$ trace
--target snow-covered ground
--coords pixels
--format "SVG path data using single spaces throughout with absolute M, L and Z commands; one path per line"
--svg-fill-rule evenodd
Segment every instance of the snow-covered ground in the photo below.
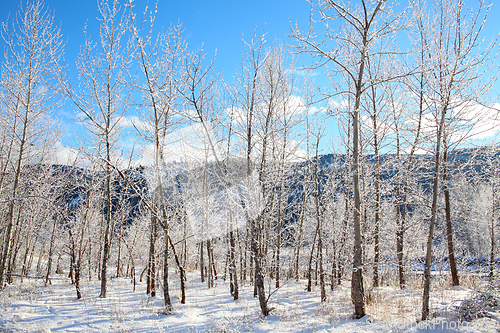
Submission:
M 318 285 L 310 293 L 305 290 L 305 281 L 287 282 L 270 297 L 269 306 L 274 308 L 271 315 L 264 319 L 260 314 L 257 299 L 253 297 L 253 289 L 247 282 L 240 290 L 240 300 L 234 301 L 230 295 L 227 282 L 219 278 L 216 287 L 209 289 L 201 282 L 197 273 L 188 274 L 187 304 L 180 304 L 178 284 L 175 278 L 171 283 L 171 294 L 174 307 L 173 314 L 163 315 L 162 291 L 158 289 L 158 296 L 153 298 L 145 295 L 145 283 L 139 283 L 135 292 L 129 278 L 109 279 L 108 298 L 99 299 L 100 281 L 84 281 L 82 287 L 83 299 L 77 300 L 74 288 L 67 279 L 60 276 L 52 281 L 52 285 L 45 287 L 42 280 L 26 279 L 23 283 L 17 282 L 0 291 L 0 332 L 498 332 L 500 325 L 496 320 L 488 318 L 477 319 L 472 322 L 460 322 L 456 317 L 455 307 L 464 299 L 470 296 L 471 290 L 463 288 L 434 288 L 431 299 L 431 307 L 434 318 L 430 321 L 417 323 L 421 307 L 421 289 L 410 288 L 404 291 L 389 287 L 381 287 L 367 291 L 366 308 L 368 315 L 359 320 L 351 319 L 350 289 L 348 283 L 332 291 L 328 290 L 328 301 L 321 305 Z

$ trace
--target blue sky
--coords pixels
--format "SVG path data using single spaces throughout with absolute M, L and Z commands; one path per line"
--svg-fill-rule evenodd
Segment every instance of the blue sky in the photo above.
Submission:
M 217 50 L 215 65 L 217 69 L 223 71 L 225 80 L 230 82 L 242 59 L 243 49 L 242 37 L 249 40 L 257 28 L 257 35 L 266 31 L 266 39 L 270 45 L 274 39 L 282 39 L 289 43 L 294 43 L 285 36 L 290 33 L 290 24 L 297 22 L 299 27 L 306 29 L 310 13 L 309 3 L 305 0 L 264 0 L 242 1 L 237 0 L 185 1 L 175 1 L 159 0 L 156 28 L 167 27 L 171 24 L 182 23 L 190 49 L 203 48 L 209 59 L 213 59 Z M 77 74 L 74 65 L 81 45 L 84 41 L 83 27 L 87 24 L 92 40 L 97 41 L 99 28 L 97 0 L 44 0 L 45 6 L 54 16 L 56 24 L 60 26 L 65 43 L 65 58 L 71 69 L 70 75 L 74 81 Z M 74 134 L 78 132 L 79 125 L 71 122 L 72 107 L 67 102 L 58 115 L 66 127 L 66 133 L 63 139 L 63 144 L 70 145 L 74 142 Z M 496 1 L 492 6 L 486 26 L 485 36 L 488 40 L 500 31 L 496 18 L 500 17 L 500 1 Z M 5 23 L 10 12 L 10 22 L 19 8 L 19 0 L 0 0 L 0 21 Z M 135 11 L 140 13 L 147 3 L 147 0 L 135 0 Z M 155 0 L 149 1 L 150 8 L 155 5 Z M 477 1 L 465 1 L 470 4 L 476 4 Z
M 286 34 L 290 32 L 289 25 L 289 19 L 293 22 L 298 21 L 302 26 L 306 26 L 310 13 L 308 1 L 304 0 L 256 0 L 250 1 L 220 0 L 202 1 L 198 0 L 186 1 L 175 1 L 159 0 L 156 27 L 168 27 L 171 23 L 175 24 L 180 21 L 185 29 L 185 35 L 188 39 L 189 47 L 193 49 L 203 47 L 209 57 L 213 57 L 217 49 L 217 67 L 224 67 L 226 72 L 234 70 L 235 66 L 239 64 L 243 50 L 242 37 L 251 38 L 256 27 L 259 33 L 265 30 L 268 42 L 278 38 L 284 39 Z M 70 65 L 74 64 L 80 45 L 84 42 L 83 28 L 86 22 L 94 40 L 98 39 L 98 15 L 97 0 L 44 0 L 45 8 L 54 14 L 56 24 L 60 25 L 66 43 L 65 54 L 66 60 Z M 12 18 L 19 5 L 19 0 L 0 0 L 0 21 L 5 22 L 10 12 Z M 140 12 L 148 2 L 144 0 L 135 0 L 135 11 Z M 148 8 L 154 7 L 155 1 L 151 0 Z
M 266 39 L 270 44 L 275 39 L 286 39 L 285 34 L 290 33 L 290 22 L 296 22 L 305 27 L 309 19 L 310 9 L 309 3 L 305 0 L 270 0 L 236 1 L 221 0 L 203 1 L 198 0 L 188 1 L 173 1 L 159 0 L 157 18 L 155 24 L 157 29 L 181 22 L 184 28 L 184 35 L 187 39 L 189 48 L 193 50 L 202 47 L 208 59 L 213 59 L 216 53 L 215 66 L 219 71 L 223 71 L 225 79 L 229 81 L 241 62 L 244 49 L 242 39 L 250 40 L 256 30 L 258 34 L 266 32 Z M 80 48 L 84 41 L 83 27 L 87 24 L 87 29 L 94 41 L 98 40 L 99 26 L 97 0 L 44 0 L 45 9 L 54 15 L 54 23 L 60 27 L 65 43 L 65 59 L 70 68 L 70 78 L 75 81 L 77 75 L 75 64 Z M 55 115 L 62 120 L 66 132 L 62 140 L 63 144 L 74 146 L 74 136 L 82 132 L 81 126 L 71 121 L 73 108 L 68 101 Z M 0 21 L 4 23 L 7 19 L 11 22 L 19 8 L 19 0 L 0 0 Z M 145 0 L 134 0 L 135 11 L 140 14 L 149 2 Z M 155 5 L 155 0 L 150 0 L 149 10 Z M 0 46 L 4 46 L 0 40 Z

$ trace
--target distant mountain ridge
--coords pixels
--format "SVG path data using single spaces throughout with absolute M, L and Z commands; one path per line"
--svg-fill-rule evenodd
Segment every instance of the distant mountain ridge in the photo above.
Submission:
M 240 181 L 246 177 L 246 160 L 239 158 L 223 160 L 221 171 L 214 161 L 207 166 L 199 165 L 191 168 L 186 164 L 178 163 L 167 164 L 163 172 L 163 185 L 166 198 L 171 210 L 175 210 L 175 206 L 184 205 L 178 195 L 188 187 L 190 182 L 201 182 L 204 175 L 208 175 L 211 192 L 222 191 L 224 187 Z M 66 209 L 71 214 L 84 202 L 89 193 L 92 180 L 92 175 L 90 170 L 81 167 L 62 165 L 26 165 L 23 173 L 36 174 L 48 173 L 53 185 L 58 186 L 59 192 L 55 201 L 60 201 L 60 207 Z M 468 178 L 475 177 L 487 182 L 491 173 L 488 163 L 488 152 L 486 148 L 456 150 L 450 154 L 448 165 L 452 178 L 458 175 Z M 334 192 L 338 194 L 345 193 L 345 188 L 351 181 L 350 171 L 345 168 L 347 156 L 343 154 L 326 154 L 318 157 L 318 177 L 320 184 L 320 191 L 324 191 L 329 180 L 336 188 Z M 127 205 L 129 209 L 124 220 L 124 224 L 129 224 L 145 211 L 141 200 L 129 186 L 115 174 L 112 184 L 112 207 L 113 213 L 118 209 L 118 205 Z M 317 160 L 290 163 L 286 175 L 286 185 L 289 194 L 287 200 L 289 206 L 293 206 L 303 195 L 306 177 L 311 181 L 314 177 L 314 166 Z M 139 167 L 123 171 L 135 188 L 146 197 L 151 190 L 153 169 L 146 167 Z M 417 174 L 417 181 L 424 191 L 430 190 L 433 174 L 433 157 L 429 155 L 415 155 L 415 163 L 416 169 L 412 172 Z M 395 182 L 397 173 L 395 154 L 382 154 L 380 158 L 381 180 Z M 365 174 L 371 173 L 367 180 L 373 179 L 375 155 L 364 155 L 362 159 L 362 169 Z M 102 180 L 105 173 L 97 172 L 94 181 L 97 191 L 102 191 Z M 290 219 L 298 218 L 295 213 L 289 212 Z M 496 153 L 493 156 L 496 162 L 500 154 Z M 386 193 L 386 197 L 392 194 Z M 224 176 L 226 180 L 222 182 Z

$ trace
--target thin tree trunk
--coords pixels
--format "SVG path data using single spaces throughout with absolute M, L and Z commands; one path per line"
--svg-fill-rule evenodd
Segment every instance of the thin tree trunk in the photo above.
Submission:
M 231 275 L 232 288 L 233 293 L 232 293 L 234 300 L 238 300 L 239 296 L 239 290 L 237 273 L 236 264 L 236 255 L 235 253 L 236 251 L 234 233 L 232 229 L 230 232 L 230 245 L 231 249 L 230 264 Z
M 187 243 L 187 214 L 186 209 L 184 206 L 183 215 L 183 242 L 182 261 L 182 265 L 186 267 L 188 254 Z
M 337 257 L 339 261 L 338 262 L 338 266 L 337 285 L 341 285 L 341 279 L 344 273 L 345 265 L 344 261 L 345 257 L 344 254 L 347 241 L 347 234 L 349 218 L 349 189 L 346 183 L 346 189 L 345 200 L 344 204 L 345 208 L 343 222 L 341 238 L 340 240 L 339 253 Z
M 359 169 L 359 112 L 361 100 L 362 88 L 362 81 L 365 62 L 365 54 L 363 51 L 360 67 L 358 79 L 356 86 L 356 97 L 353 115 L 353 172 L 354 202 L 354 221 L 353 225 L 354 233 L 354 244 L 353 269 L 351 281 L 351 296 L 354 307 L 354 318 L 360 318 L 365 315 L 364 302 L 363 271 L 363 256 L 362 245 L 361 222 L 361 199 L 360 192 Z
M 214 250 L 214 246 L 212 242 L 211 247 L 211 252 L 210 250 L 211 255 L 212 271 L 214 280 L 217 280 L 218 278 L 217 267 L 215 259 Z M 215 285 L 215 282 L 214 283 Z
M 111 211 L 112 207 L 111 196 L 111 173 L 110 166 L 106 163 L 106 174 L 105 189 L 106 201 L 105 208 L 106 212 L 105 225 L 105 229 L 103 251 L 102 259 L 101 274 L 101 289 L 100 298 L 107 298 L 107 274 L 108 260 L 110 256 L 110 250 L 111 226 L 112 218 Z M 106 157 L 109 162 L 111 157 L 110 142 L 109 133 L 106 133 L 106 141 L 107 151 Z
M 300 250 L 302 246 L 303 229 L 303 225 L 305 217 L 306 195 L 306 186 L 304 183 L 303 188 L 303 194 L 301 212 L 299 225 L 298 238 L 296 242 L 296 246 L 295 261 L 294 265 L 295 277 L 296 281 L 298 281 L 300 276 L 299 271 L 300 273 L 299 259 L 300 261 Z
M 335 288 L 336 281 L 338 274 L 338 268 L 337 263 L 338 259 L 338 255 L 334 236 L 332 238 L 332 261 L 331 280 L 331 290 L 333 291 Z
M 117 278 L 121 276 L 122 265 L 121 260 L 121 249 L 122 245 L 123 229 L 123 216 L 124 214 L 122 209 L 122 217 L 119 232 L 118 246 L 117 263 L 117 269 L 116 276 Z
M 252 250 L 254 258 L 254 267 L 255 265 L 254 274 L 254 283 L 258 295 L 260 307 L 263 315 L 268 317 L 269 311 L 267 304 L 267 299 L 265 295 L 264 283 L 264 279 L 260 265 L 261 261 L 261 256 L 257 240 L 259 235 L 258 230 L 257 223 L 258 223 L 255 219 L 251 219 L 252 236 L 251 243 Z
M 496 177 L 496 167 L 495 169 L 495 173 L 493 177 L 492 188 L 492 212 L 490 230 L 490 253 L 489 274 L 489 278 L 491 283 L 493 281 L 495 261 L 494 254 L 495 256 L 496 246 L 495 226 L 496 222 L 496 201 L 495 184 L 496 182 L 494 177 Z
M 450 189 L 449 191 L 449 176 L 447 168 L 447 160 L 448 158 L 446 142 L 443 142 L 444 149 L 443 156 L 443 178 L 444 188 L 445 208 L 446 224 L 447 240 L 449 259 L 450 269 L 452 277 L 452 286 L 460 286 L 459 280 L 458 271 L 455 258 L 455 254 L 453 242 L 453 234 L 451 216 Z
M 281 242 L 282 220 L 282 214 L 283 214 L 281 206 L 282 206 L 282 200 L 283 180 L 280 185 L 280 187 L 279 191 L 280 191 L 278 203 L 278 214 L 276 236 L 276 256 L 275 260 L 276 264 L 275 267 L 276 277 L 275 275 L 276 280 L 275 287 L 278 288 L 280 287 L 280 259 Z
M 404 247 L 404 221 L 401 210 L 401 203 L 398 203 L 396 209 L 397 220 L 396 241 L 396 249 L 397 255 L 398 273 L 399 285 L 401 289 L 404 289 L 406 284 L 404 270 L 403 252 L 404 250 L 403 245 Z M 398 186 L 397 191 L 397 197 L 400 198 L 400 190 Z
M 169 282 L 168 284 L 169 270 L 168 260 L 169 254 L 169 232 L 168 228 L 164 228 L 165 234 L 165 245 L 164 254 L 163 277 L 163 290 L 164 298 L 165 312 L 170 313 L 173 309 L 169 293 Z
M 344 167 L 345 165 L 345 184 L 344 213 L 342 229 L 339 248 L 337 258 L 338 261 L 336 266 L 338 267 L 337 281 L 337 285 L 341 285 L 341 279 L 343 275 L 345 266 L 344 259 L 345 259 L 344 254 L 345 245 L 347 241 L 347 235 L 349 216 L 350 215 L 349 208 L 350 185 L 349 176 L 349 172 L 347 167 L 349 160 L 349 149 L 345 156 Z M 350 146 L 351 134 L 351 120 L 349 117 L 348 121 L 347 146 Z
M 173 252 L 174 258 L 179 269 L 180 275 L 180 279 L 181 299 L 181 304 L 185 304 L 186 302 L 186 288 L 185 284 L 186 280 L 186 275 L 184 267 L 182 266 L 178 256 L 171 238 L 168 235 L 169 242 L 171 246 Z
M 204 254 L 204 243 L 203 239 L 200 243 L 199 247 L 200 255 L 200 263 L 199 261 L 200 266 L 200 270 L 201 282 L 204 283 L 205 281 L 205 273 Z
M 46 276 L 45 283 L 46 287 L 49 284 L 50 280 L 50 276 L 52 268 L 53 256 L 53 251 L 55 240 L 55 234 L 56 230 L 57 222 L 58 221 L 57 216 L 54 216 L 54 221 L 51 236 L 49 248 L 48 258 Z
M 209 238 L 206 242 L 207 251 L 208 263 L 207 268 L 208 272 L 207 276 L 208 288 L 210 288 L 214 287 L 214 280 L 213 265 L 211 252 L 212 252 L 211 244 L 211 240 Z
M 152 297 L 156 297 L 156 287 L 155 289 L 156 283 L 156 251 L 155 247 L 157 234 L 157 218 L 154 214 L 151 217 L 150 246 L 149 253 L 149 260 L 147 272 L 147 294 Z
M 373 122 L 374 142 L 375 164 L 375 188 L 376 194 L 375 211 L 375 215 L 374 246 L 374 253 L 373 276 L 373 287 L 379 287 L 379 274 L 378 270 L 380 254 L 380 245 L 379 241 L 380 233 L 380 220 L 381 200 L 380 185 L 381 181 L 380 177 L 380 167 L 379 148 L 379 144 L 377 132 L 378 131 L 377 124 L 377 116 L 376 112 L 375 97 L 374 99 L 374 109 Z M 374 91 L 374 88 L 371 90 Z
M 431 212 L 431 218 L 427 243 L 426 256 L 424 274 L 424 284 L 422 312 L 422 320 L 427 320 L 429 313 L 430 283 L 431 281 L 432 248 L 432 244 L 433 242 L 435 225 L 437 217 L 437 202 L 439 191 L 439 180 L 440 162 L 441 158 L 440 154 L 442 135 L 443 128 L 445 124 L 446 110 L 446 106 L 441 112 L 441 118 L 438 125 L 436 142 L 435 157 L 434 179 L 433 182 L 433 192 Z
M 308 269 L 307 278 L 308 276 L 307 291 L 310 292 L 311 292 L 312 288 L 312 264 L 315 246 L 316 246 L 316 241 L 318 233 L 318 228 L 316 228 L 313 240 L 311 247 L 311 252 L 309 258 Z
M 323 247 L 322 241 L 321 230 L 318 235 L 318 251 L 319 271 L 319 277 L 320 283 L 321 297 L 320 295 L 321 302 L 326 302 L 326 298 L 325 281 L 323 265 L 323 251 L 322 247 Z

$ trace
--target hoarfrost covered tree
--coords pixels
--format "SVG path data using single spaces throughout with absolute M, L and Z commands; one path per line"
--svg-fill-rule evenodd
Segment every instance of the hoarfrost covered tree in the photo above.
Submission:
M 7 263 L 11 255 L 12 233 L 16 211 L 19 205 L 20 190 L 23 166 L 29 162 L 28 158 L 33 157 L 44 136 L 49 135 L 51 113 L 60 101 L 57 88 L 57 64 L 62 58 L 63 46 L 59 29 L 53 25 L 53 17 L 45 11 L 41 1 L 33 1 L 21 6 L 12 24 L 2 23 L 2 37 L 6 45 L 5 58 L 2 64 L 2 80 L 0 97 L 1 107 L 4 119 L 8 124 L 8 143 L 10 140 L 7 156 L 10 161 L 2 161 L 5 166 L 12 165 L 12 169 L 2 171 L 4 176 L 7 172 L 13 175 L 11 185 L 9 190 L 5 221 L 3 227 L 3 242 L 1 246 L 0 269 L 0 290 L 4 284 Z
M 202 283 L 207 278 L 208 288 L 215 287 L 216 270 L 213 253 L 212 239 L 214 235 L 210 232 L 209 217 L 212 213 L 210 203 L 217 188 L 217 183 L 221 184 L 224 189 L 228 187 L 227 181 L 223 176 L 223 169 L 220 158 L 221 152 L 220 140 L 217 136 L 217 128 L 220 127 L 219 108 L 224 95 L 220 89 L 223 85 L 219 76 L 214 70 L 214 62 L 205 60 L 206 55 L 200 49 L 190 54 L 190 59 L 186 59 L 186 89 L 182 92 L 186 103 L 187 117 L 194 123 L 193 128 L 197 128 L 196 139 L 200 141 L 199 147 L 201 151 L 202 161 L 197 161 L 203 168 L 202 177 L 193 177 L 199 179 L 193 187 L 198 198 L 199 218 L 201 224 L 199 249 L 200 253 L 200 270 Z M 215 161 L 213 170 L 210 166 L 209 160 Z M 205 246 L 206 248 L 206 258 L 208 262 L 205 266 Z
M 296 134 L 302 119 L 302 112 L 306 106 L 302 97 L 294 95 L 298 92 L 302 92 L 300 83 L 291 71 L 287 70 L 291 64 L 286 54 L 287 49 L 279 42 L 275 42 L 271 47 L 265 49 L 263 64 L 258 79 L 259 102 L 255 119 L 255 134 L 257 142 L 254 148 L 256 159 L 260 159 L 258 168 L 259 176 L 259 181 L 264 191 L 263 195 L 269 196 L 266 221 L 264 228 L 265 232 L 262 247 L 266 256 L 269 248 L 272 248 L 273 263 L 270 274 L 276 279 L 275 287 L 280 288 L 281 270 L 281 250 L 284 240 L 285 214 L 290 208 L 288 204 L 289 188 L 287 181 L 287 172 L 292 161 L 297 160 L 301 138 Z
M 408 227 L 407 223 L 410 199 L 415 179 L 414 172 L 419 167 L 416 155 L 422 141 L 422 121 L 428 110 L 424 97 L 427 77 L 426 58 L 422 46 L 422 38 L 415 38 L 414 47 L 418 51 L 413 54 L 416 60 L 408 65 L 406 71 L 410 72 L 417 68 L 417 73 L 395 81 L 388 87 L 388 98 L 393 115 L 392 125 L 396 163 L 396 171 L 394 184 L 396 215 L 396 252 L 399 284 L 400 288 L 405 288 L 406 284 L 404 255 L 405 245 L 405 234 Z
M 488 161 L 488 168 L 490 171 L 490 175 L 491 199 L 489 234 L 490 251 L 489 256 L 489 276 L 490 282 L 493 282 L 494 277 L 495 261 L 495 256 L 498 251 L 497 241 L 498 243 L 498 234 L 496 231 L 498 222 L 498 195 L 497 191 L 498 183 L 498 168 L 499 162 L 498 153 L 498 149 L 497 145 L 492 145 L 490 149 Z
M 382 192 L 384 191 L 381 176 L 381 150 L 383 150 L 388 134 L 391 120 L 390 119 L 388 109 L 390 109 L 390 100 L 387 95 L 390 90 L 390 83 L 387 83 L 382 86 L 371 85 L 367 90 L 365 97 L 366 98 L 365 105 L 369 119 L 367 127 L 363 132 L 367 133 L 369 137 L 367 139 L 368 143 L 373 147 L 375 176 L 374 183 L 375 190 L 374 225 L 373 237 L 374 241 L 373 276 L 373 287 L 379 287 L 379 275 L 380 247 L 380 233 L 382 213 Z M 382 72 L 389 72 L 389 70 L 378 57 L 374 57 L 367 62 L 367 77 L 371 80 L 376 80 Z M 398 61 L 394 59 L 389 63 L 394 63 Z
M 60 200 L 65 202 L 69 202 L 61 213 L 60 218 L 63 222 L 64 229 L 68 231 L 69 241 L 69 250 L 71 263 L 70 270 L 71 277 L 76 290 L 77 299 L 82 298 L 80 284 L 82 279 L 83 267 L 85 255 L 90 256 L 90 251 L 92 245 L 89 239 L 91 229 L 96 226 L 95 221 L 99 219 L 98 208 L 101 202 L 101 198 L 98 193 L 98 180 L 99 176 L 95 165 L 88 178 L 86 173 L 71 172 L 67 177 L 68 182 L 63 183 L 63 191 Z M 70 187 L 75 185 L 84 186 L 88 189 L 85 194 L 79 193 L 78 189 L 73 189 Z M 83 196 L 70 200 L 71 192 L 75 192 Z M 73 204 L 79 204 L 79 208 L 72 207 L 72 201 L 77 201 Z
M 359 131 L 360 109 L 363 96 L 370 86 L 382 82 L 385 78 L 368 79 L 365 72 L 365 68 L 370 58 L 377 54 L 382 55 L 387 50 L 376 48 L 381 39 L 393 37 L 398 27 L 399 15 L 393 15 L 391 6 L 384 0 L 371 2 L 362 0 L 360 4 L 346 3 L 342 1 L 327 0 L 312 5 L 318 11 L 325 34 L 323 38 L 318 38 L 310 22 L 308 30 L 302 31 L 297 28 L 292 30 L 292 35 L 298 43 L 297 50 L 311 55 L 317 60 L 313 67 L 320 67 L 326 64 L 332 64 L 331 78 L 335 82 L 337 74 L 342 73 L 347 77 L 346 87 L 354 87 L 346 92 L 353 101 L 351 113 L 352 121 L 352 154 L 352 173 L 354 197 L 354 240 L 353 270 L 351 282 L 351 294 L 354 307 L 354 316 L 359 319 L 365 315 L 364 302 L 362 237 L 361 232 L 361 197 L 359 160 L 360 156 L 360 135 Z M 338 24 L 339 29 L 335 30 L 331 24 Z M 324 92 L 328 97 L 336 94 Z
M 258 296 L 262 315 L 267 316 L 269 312 L 264 286 L 263 257 L 261 244 L 262 238 L 262 199 L 260 196 L 260 188 L 255 172 L 254 150 L 256 138 L 255 128 L 256 124 L 257 110 L 259 102 L 259 76 L 264 64 L 264 46 L 265 41 L 264 36 L 257 37 L 255 34 L 249 43 L 245 43 L 245 49 L 246 53 L 242 67 L 242 71 L 237 78 L 236 84 L 239 89 L 233 93 L 236 105 L 241 113 L 241 130 L 240 135 L 245 156 L 246 162 L 246 176 L 243 193 L 241 193 L 241 203 L 244 208 L 249 236 L 251 256 L 254 267 L 254 295 Z
M 303 99 L 295 95 L 300 89 L 292 72 L 288 70 L 290 62 L 286 55 L 286 48 L 278 42 L 268 48 L 264 47 L 264 35 L 254 35 L 250 42 L 245 42 L 245 54 L 241 71 L 236 77 L 234 88 L 230 90 L 232 108 L 230 109 L 236 147 L 245 153 L 246 175 L 245 182 L 240 184 L 241 205 L 244 209 L 251 256 L 251 267 L 253 263 L 254 296 L 258 296 L 262 314 L 267 317 L 269 310 L 264 289 L 264 280 L 267 275 L 275 279 L 275 285 L 278 289 L 281 282 L 283 236 L 288 205 L 289 187 L 287 180 L 290 162 L 297 158 L 297 153 L 300 140 L 297 136 L 297 131 L 301 118 L 301 113 L 305 106 Z
M 126 83 L 126 78 L 131 61 L 124 39 L 125 35 L 129 28 L 129 15 L 127 10 L 123 9 L 118 1 L 99 0 L 98 5 L 100 16 L 100 25 L 99 42 L 95 44 L 85 32 L 85 41 L 81 48 L 77 63 L 79 74 L 77 87 L 74 89 L 69 83 L 64 86 L 65 94 L 69 97 L 76 107 L 80 121 L 85 125 L 87 130 L 94 139 L 93 153 L 97 163 L 100 163 L 105 175 L 104 182 L 104 200 L 103 211 L 104 217 L 102 263 L 100 276 L 101 280 L 100 298 L 107 298 L 107 271 L 110 252 L 113 214 L 112 209 L 112 191 L 111 186 L 113 175 L 112 165 L 117 165 L 117 140 L 120 133 L 120 123 L 128 106 L 128 100 L 129 96 Z
M 496 44 L 496 39 L 487 45 L 482 42 L 481 35 L 488 12 L 488 6 L 479 0 L 477 9 L 467 9 L 462 1 L 439 0 L 435 2 L 430 11 L 422 10 L 423 2 L 416 2 L 417 19 L 425 42 L 423 46 L 426 58 L 429 63 L 426 99 L 431 115 L 431 124 L 430 129 L 434 143 L 431 151 L 434 156 L 434 162 L 432 200 L 429 229 L 426 252 L 422 314 L 422 320 L 427 320 L 429 313 L 429 301 L 431 276 L 432 246 L 434 238 L 434 232 L 438 211 L 438 197 L 440 190 L 439 182 L 442 175 L 442 167 L 446 165 L 447 153 L 451 144 L 458 145 L 476 131 L 475 125 L 480 118 L 481 112 L 474 111 L 480 104 L 481 95 L 491 87 L 492 81 L 485 82 L 484 75 L 490 67 L 493 61 L 492 52 Z M 449 214 L 447 214 L 447 228 L 448 244 L 452 243 Z M 454 276 L 454 282 L 458 282 L 458 277 Z M 448 185 L 444 183 L 446 191 Z M 424 18 L 431 17 L 430 21 Z
M 160 224 L 163 228 L 165 235 L 163 270 L 163 289 L 166 312 L 173 310 L 169 295 L 168 276 L 168 262 L 170 243 L 169 224 L 163 182 L 163 170 L 165 166 L 165 148 L 167 137 L 175 128 L 175 116 L 181 107 L 180 99 L 184 81 L 184 59 L 186 55 L 187 47 L 185 40 L 181 37 L 182 29 L 181 25 L 172 26 L 165 32 L 159 33 L 156 37 L 153 33 L 154 22 L 156 18 L 156 8 L 148 14 L 147 7 L 143 14 L 142 21 L 137 19 L 135 13 L 131 12 L 132 23 L 131 28 L 134 40 L 135 54 L 140 70 L 141 78 L 130 83 L 140 92 L 140 100 L 137 105 L 141 107 L 141 121 L 134 125 L 140 136 L 145 139 L 151 149 L 154 173 L 152 182 L 153 204 L 158 210 L 151 213 L 150 263 L 148 269 L 148 289 L 152 288 L 150 293 L 154 297 L 155 271 L 154 265 L 155 257 L 155 237 L 157 225 Z M 184 268 L 179 266 L 181 273 L 181 303 L 185 303 Z M 130 5 L 131 11 L 133 6 L 131 0 Z M 144 82 L 141 86 L 137 82 Z

